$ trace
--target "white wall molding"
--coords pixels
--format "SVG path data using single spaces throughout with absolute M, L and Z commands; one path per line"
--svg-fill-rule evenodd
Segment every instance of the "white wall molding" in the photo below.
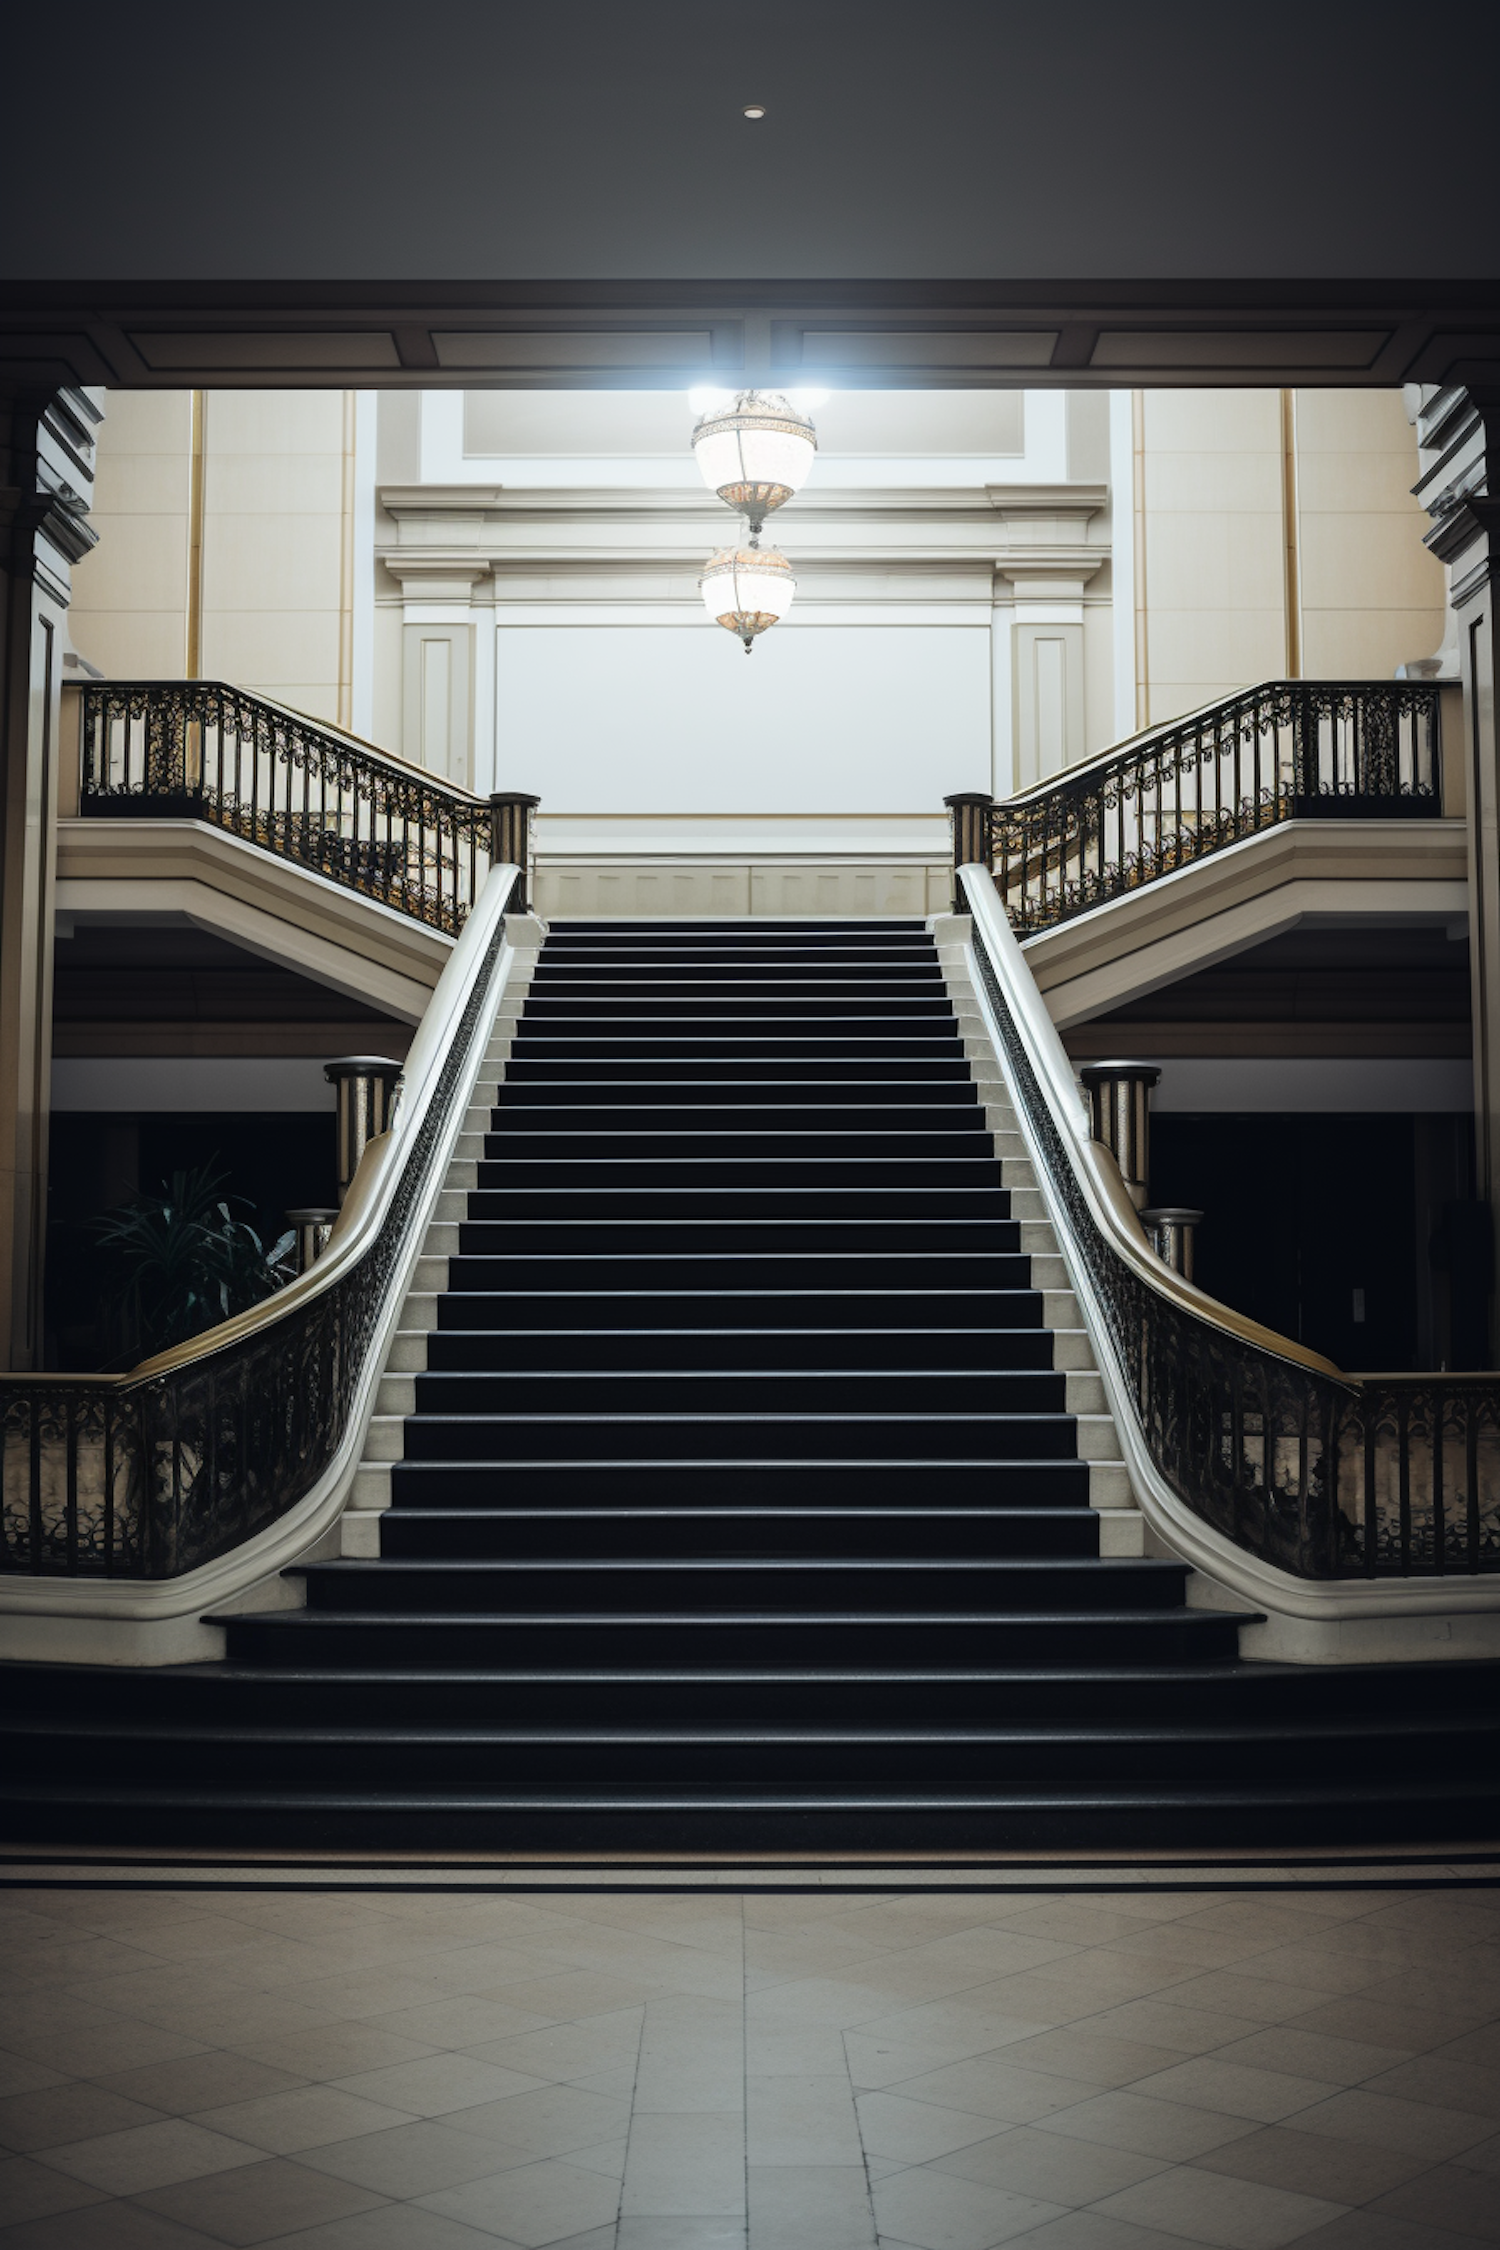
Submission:
M 629 806 L 808 810 L 846 800 L 851 815 L 904 803 L 936 807 L 955 786 L 1012 786 L 1012 631 L 1027 602 L 1026 629 L 1065 626 L 1068 691 L 1061 741 L 1070 760 L 1110 739 L 1112 712 L 1087 713 L 1100 667 L 1087 653 L 1105 626 L 1111 522 L 1107 481 L 1068 474 L 1065 400 L 1026 400 L 1023 455 L 923 452 L 937 435 L 928 401 L 891 417 L 891 430 L 911 428 L 912 450 L 875 457 L 821 453 L 811 482 L 770 525 L 798 575 L 796 606 L 747 669 L 704 616 L 696 582 L 709 553 L 740 536 L 738 521 L 701 485 L 691 451 L 692 412 L 667 398 L 583 418 L 584 443 L 661 447 L 681 430 L 672 451 L 465 455 L 462 402 L 422 399 L 417 481 L 382 480 L 375 574 L 386 730 L 422 762 L 445 765 L 414 733 L 416 656 L 439 628 L 454 634 L 475 620 L 467 771 L 478 789 L 495 780 L 538 789 L 548 810 L 611 812 Z M 511 425 L 550 445 L 565 442 L 566 421 L 520 417 L 485 425 L 497 441 Z M 862 405 L 848 430 L 875 428 Z M 773 799 L 765 754 L 781 773 Z

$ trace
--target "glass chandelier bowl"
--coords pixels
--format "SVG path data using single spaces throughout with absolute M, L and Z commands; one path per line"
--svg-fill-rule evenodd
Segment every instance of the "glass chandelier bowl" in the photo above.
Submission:
M 784 617 L 790 609 L 795 591 L 795 577 L 785 557 L 772 548 L 749 547 L 720 550 L 708 559 L 698 583 L 709 616 L 742 639 L 747 656 L 752 651 L 754 639 Z
M 815 429 L 809 417 L 780 392 L 751 390 L 739 393 L 729 404 L 711 407 L 698 422 L 693 437 L 694 451 L 706 483 L 721 500 L 747 517 L 752 533 L 759 534 L 767 514 L 781 506 L 800 489 L 811 469 L 817 448 Z

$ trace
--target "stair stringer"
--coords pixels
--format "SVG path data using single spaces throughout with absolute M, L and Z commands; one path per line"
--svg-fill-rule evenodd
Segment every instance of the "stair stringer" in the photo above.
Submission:
M 1500 1657 L 1500 1577 L 1316 1580 L 1295 1577 L 1235 1546 L 1167 1486 L 1150 1455 L 1107 1344 L 1099 1348 L 1104 1319 L 1050 1196 L 1043 1169 L 1034 1164 L 1024 1121 L 1011 1101 L 994 1025 L 974 973 L 971 918 L 949 914 L 930 921 L 973 1071 L 980 1084 L 994 1088 L 997 1149 L 1013 1134 L 1048 1220 L 1056 1266 L 1048 1277 L 1064 1295 L 1057 1318 L 1077 1321 L 1089 1341 L 1118 1448 L 1120 1475 L 1144 1521 L 1144 1554 L 1188 1562 L 1193 1567 L 1186 1594 L 1188 1607 L 1245 1613 L 1239 1647 L 1245 1659 L 1308 1664 L 1462 1661 Z
M 1043 1325 L 1054 1332 L 1055 1366 L 1066 1373 L 1066 1410 L 1077 1418 L 1079 1455 L 1088 1462 L 1090 1506 L 1100 1515 L 1100 1554 L 1107 1557 L 1140 1557 L 1162 1551 L 1152 1545 L 1123 1459 L 1119 1434 L 1089 1332 L 1003 1074 L 983 1021 L 961 945 L 949 933 L 968 926 L 966 917 L 939 916 L 930 920 L 946 989 L 952 1001 L 971 1074 L 977 1085 L 1014 1218 L 1020 1223 L 1021 1249 L 1031 1257 L 1033 1285 L 1043 1294 Z
M 363 1450 L 342 1513 L 317 1553 L 302 1560 L 375 1558 L 380 1554 L 380 1518 L 391 1503 L 391 1467 L 401 1457 L 405 1418 L 415 1411 L 415 1376 L 428 1368 L 428 1337 L 436 1325 L 438 1302 L 448 1287 L 448 1260 L 458 1251 L 459 1229 L 468 1214 L 468 1193 L 478 1185 L 478 1168 L 545 933 L 545 925 L 530 918 L 529 931 L 536 941 L 518 945 L 443 1179 L 414 1272 L 382 1369 Z M 522 934 L 523 918 L 511 918 L 510 930 Z

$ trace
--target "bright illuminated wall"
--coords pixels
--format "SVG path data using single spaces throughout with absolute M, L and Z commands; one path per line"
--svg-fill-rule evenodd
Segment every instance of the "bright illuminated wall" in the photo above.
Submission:
M 784 626 L 767 636 L 748 659 L 727 632 L 688 624 L 637 628 L 583 624 L 499 628 L 496 699 L 499 766 L 509 781 L 538 791 L 551 814 L 907 814 L 940 803 L 944 789 L 988 787 L 991 690 L 989 632 L 980 626 Z
M 487 393 L 382 399 L 376 535 L 376 732 L 436 771 L 471 771 L 475 786 L 538 786 L 553 817 L 710 813 L 725 817 L 874 815 L 942 825 L 941 797 L 957 787 L 1011 788 L 1110 742 L 1117 729 L 1111 651 L 1108 402 L 1022 392 L 835 394 L 815 406 L 820 454 L 807 487 L 766 528 L 798 573 L 795 610 L 746 657 L 704 614 L 695 582 L 709 551 L 742 535 L 735 517 L 704 490 L 690 450 L 694 413 L 680 394 Z
M 661 809 L 800 815 L 863 806 L 928 818 L 948 789 L 986 783 L 1003 795 L 1172 714 L 1287 669 L 1294 636 L 1307 677 L 1381 677 L 1435 649 L 1442 634 L 1443 572 L 1422 546 L 1414 437 L 1395 392 L 1277 391 L 1162 391 L 1143 394 L 870 392 L 835 395 L 817 410 L 821 452 L 807 489 L 772 525 L 800 573 L 797 608 L 748 661 L 702 614 L 695 587 L 703 558 L 735 530 L 696 479 L 688 402 L 676 393 L 207 393 L 197 426 L 202 536 L 193 534 L 194 421 L 190 393 L 108 393 L 93 517 L 101 545 L 77 567 L 70 630 L 82 655 L 112 677 L 182 677 L 196 631 L 199 669 L 335 720 L 475 788 L 522 781 L 543 761 L 550 802 L 602 815 Z

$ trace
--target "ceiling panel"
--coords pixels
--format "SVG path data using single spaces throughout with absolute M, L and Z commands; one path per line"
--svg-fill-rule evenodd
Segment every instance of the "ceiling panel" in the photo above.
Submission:
M 262 374 L 276 369 L 290 372 L 344 368 L 374 371 L 399 368 L 401 361 L 391 334 L 380 331 L 269 330 L 135 331 L 130 340 L 149 368 L 161 371 L 250 369 Z
M 1132 330 L 1106 329 L 1100 334 L 1089 362 L 1090 366 L 1196 370 L 1253 368 L 1358 371 L 1369 367 L 1390 339 L 1391 331 L 1387 328 L 1350 330 Z
M 850 330 L 802 328 L 802 363 L 806 368 L 897 369 L 1027 369 L 1048 366 L 1057 341 L 1057 331 L 971 330 Z
M 709 329 L 648 331 L 566 330 L 538 331 L 432 331 L 438 360 L 442 367 L 533 371 L 552 369 L 563 371 L 700 367 L 707 369 L 712 363 L 714 334 Z

